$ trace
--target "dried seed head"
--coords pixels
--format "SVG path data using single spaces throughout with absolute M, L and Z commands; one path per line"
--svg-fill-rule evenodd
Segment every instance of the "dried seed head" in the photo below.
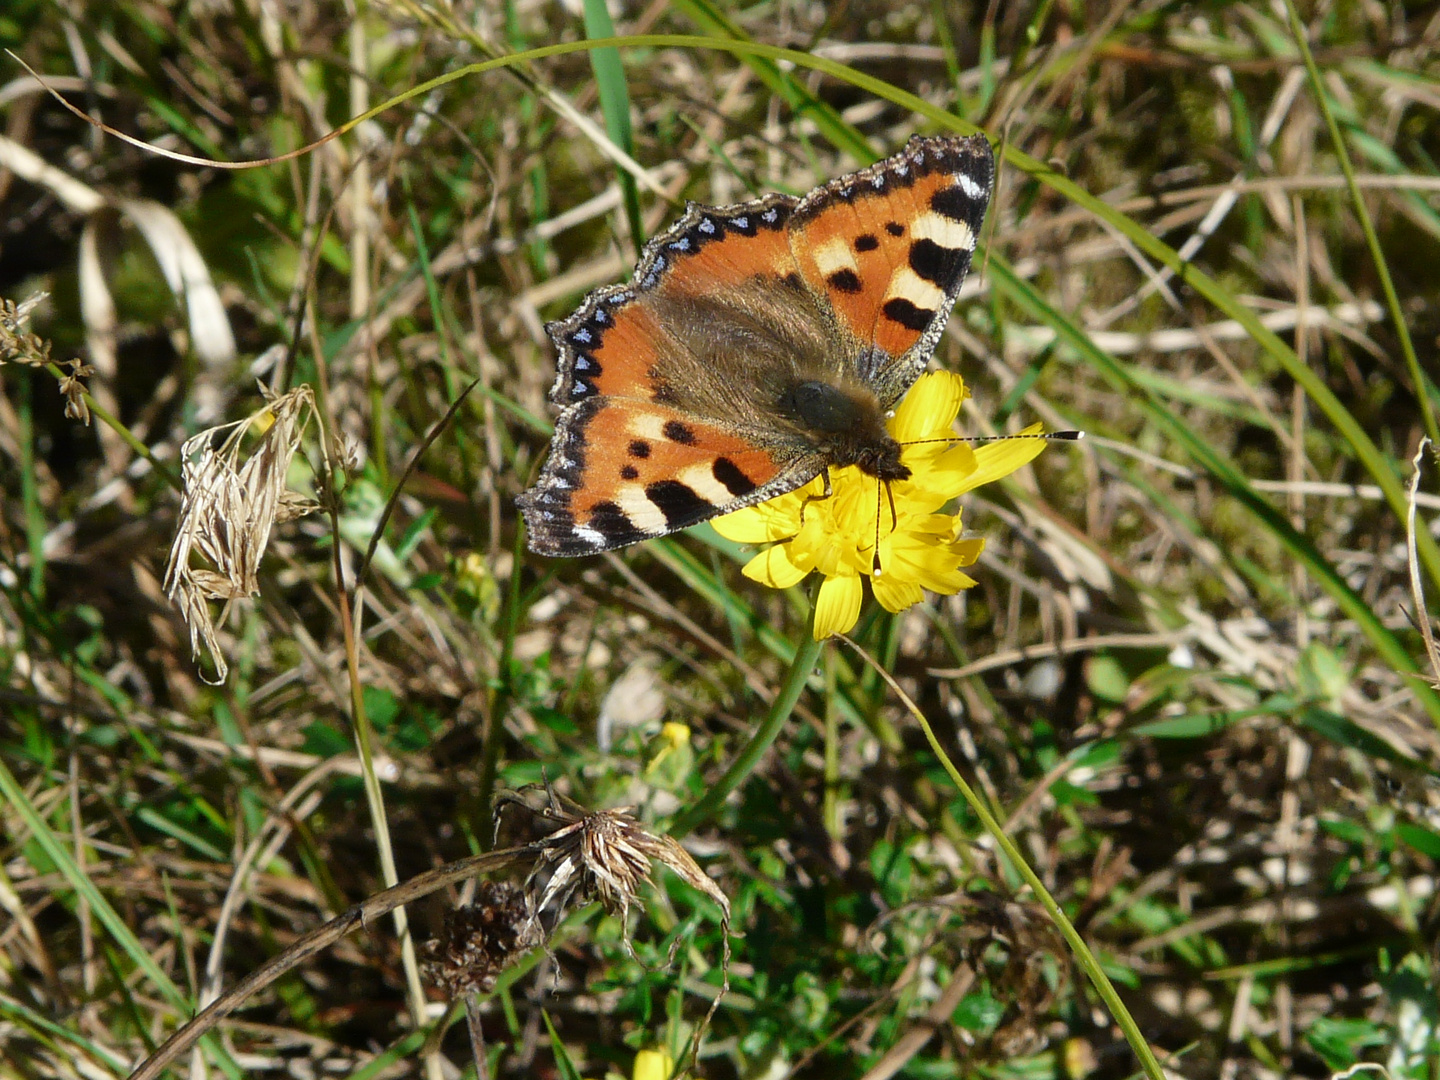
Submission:
M 273 526 L 312 511 L 319 504 L 286 488 L 287 472 L 315 411 L 313 393 L 307 385 L 270 400 L 265 408 L 245 420 L 204 431 L 186 441 L 182 449 L 182 509 L 166 572 L 164 588 L 189 627 L 193 655 L 198 657 L 202 644 L 215 666 L 215 683 L 222 683 L 229 671 L 216 635 L 216 623 L 224 621 L 230 602 L 258 594 L 258 571 Z M 251 430 L 264 432 L 248 456 L 241 460 L 241 442 Z M 211 618 L 209 601 L 223 601 L 218 621 Z M 191 566 L 191 554 L 198 554 L 209 566 Z M 226 434 L 218 449 L 211 444 L 222 431 Z
M 546 805 L 539 807 L 519 794 L 501 797 L 502 809 L 513 806 L 523 810 L 523 826 L 540 837 L 533 842 L 541 855 L 526 885 L 536 899 L 533 909 L 553 922 L 577 897 L 582 903 L 596 898 L 624 921 L 641 883 L 650 875 L 652 860 L 668 866 L 690 885 L 706 893 L 720 906 L 728 924 L 729 900 L 675 839 L 648 831 L 625 807 L 591 812 L 550 791 Z
M 421 952 L 429 975 L 452 999 L 492 990 L 500 973 L 518 957 L 541 942 L 540 929 L 530 910 L 526 894 L 517 886 L 508 883 L 484 881 L 479 884 L 475 902 L 447 914 L 440 934 L 425 944 Z
M 50 342 L 29 330 L 28 325 L 33 311 L 49 297 L 47 292 L 37 292 L 18 305 L 9 300 L 0 299 L 0 364 L 19 363 L 39 367 L 52 362 Z M 88 425 L 90 417 L 89 407 L 85 400 L 85 387 L 82 381 L 94 373 L 93 368 L 78 359 L 55 363 L 69 368 L 69 374 L 63 377 L 59 385 L 60 392 L 66 400 L 65 415 Z
M 9 300 L 0 300 L 0 364 L 15 362 L 38 366 L 49 362 L 50 343 L 27 329 L 32 312 L 48 297 L 48 293 L 40 292 L 33 295 L 18 305 Z

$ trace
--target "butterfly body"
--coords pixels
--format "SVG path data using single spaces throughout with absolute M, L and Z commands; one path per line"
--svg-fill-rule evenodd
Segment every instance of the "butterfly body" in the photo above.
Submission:
M 801 199 L 779 194 L 721 209 L 692 204 L 676 224 L 648 244 L 630 284 L 597 290 L 568 318 L 547 327 L 560 356 L 552 398 L 562 409 L 547 463 L 537 484 L 520 498 L 532 549 L 552 556 L 589 554 L 667 533 L 800 487 L 828 468 L 854 465 L 884 481 L 909 476 L 884 419 L 929 361 L 966 271 L 990 193 L 993 163 L 988 143 L 979 137 L 914 139 L 901 154 L 822 186 Z

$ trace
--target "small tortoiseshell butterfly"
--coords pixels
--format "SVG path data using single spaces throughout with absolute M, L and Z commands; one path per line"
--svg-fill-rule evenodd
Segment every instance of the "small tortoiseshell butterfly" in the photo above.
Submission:
M 854 465 L 882 481 L 909 477 L 884 419 L 928 364 L 970 263 L 991 192 L 995 162 L 988 141 L 980 137 L 913 137 L 903 151 L 866 169 L 834 179 L 799 199 L 779 193 L 723 208 L 690 204 L 679 222 L 647 243 L 631 283 L 593 291 L 570 317 L 546 327 L 558 350 L 558 376 L 549 396 L 561 409 L 548 460 L 536 485 L 519 497 L 531 549 L 544 555 L 584 556 L 663 535 L 794 490 L 833 466 Z

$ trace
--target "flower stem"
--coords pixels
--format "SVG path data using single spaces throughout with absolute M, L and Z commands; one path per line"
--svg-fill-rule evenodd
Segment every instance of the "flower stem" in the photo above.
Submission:
M 749 776 L 790 716 L 818 658 L 823 642 L 816 642 L 808 632 L 802 635 L 784 682 L 773 701 L 768 714 L 721 778 L 713 785 L 703 798 L 675 821 L 669 831 L 672 836 L 679 839 L 714 816 L 729 795 Z
M 962 777 L 944 750 L 923 713 L 888 672 L 864 649 L 843 635 L 837 635 L 858 653 L 892 689 L 921 727 L 932 750 L 967 803 L 979 818 L 1002 852 L 1029 886 L 1069 946 L 1076 962 L 1087 975 L 1133 1050 L 1144 1074 L 1150 1080 L 1164 1080 L 1164 1074 L 1148 1042 L 1089 947 L 985 803 Z

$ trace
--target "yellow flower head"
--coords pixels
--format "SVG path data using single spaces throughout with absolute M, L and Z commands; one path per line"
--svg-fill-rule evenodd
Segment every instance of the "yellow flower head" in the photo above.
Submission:
M 674 1067 L 674 1061 L 666 1051 L 659 1049 L 647 1049 L 638 1052 L 635 1059 L 631 1080 L 670 1080 Z
M 751 559 L 744 569 L 745 575 L 773 588 L 789 588 L 816 570 L 825 576 L 816 601 L 813 630 L 816 640 L 851 630 L 858 618 L 863 598 L 862 577 L 869 576 L 876 599 L 890 612 L 898 612 L 922 600 L 922 589 L 949 595 L 976 583 L 959 568 L 973 564 L 985 544 L 982 538 L 961 539 L 961 515 L 938 513 L 952 498 L 1009 474 L 1034 458 L 1046 444 L 1041 438 L 1005 439 L 974 448 L 964 443 L 946 443 L 966 392 L 961 377 L 939 370 L 922 375 L 896 410 L 887 427 L 902 447 L 902 462 L 912 471 L 909 479 L 891 483 L 888 499 L 880 482 L 853 466 L 829 469 L 832 495 L 825 499 L 823 476 L 793 492 L 714 520 L 713 525 L 725 538 L 744 543 L 777 542 Z M 1021 434 L 1039 434 L 1039 424 Z

